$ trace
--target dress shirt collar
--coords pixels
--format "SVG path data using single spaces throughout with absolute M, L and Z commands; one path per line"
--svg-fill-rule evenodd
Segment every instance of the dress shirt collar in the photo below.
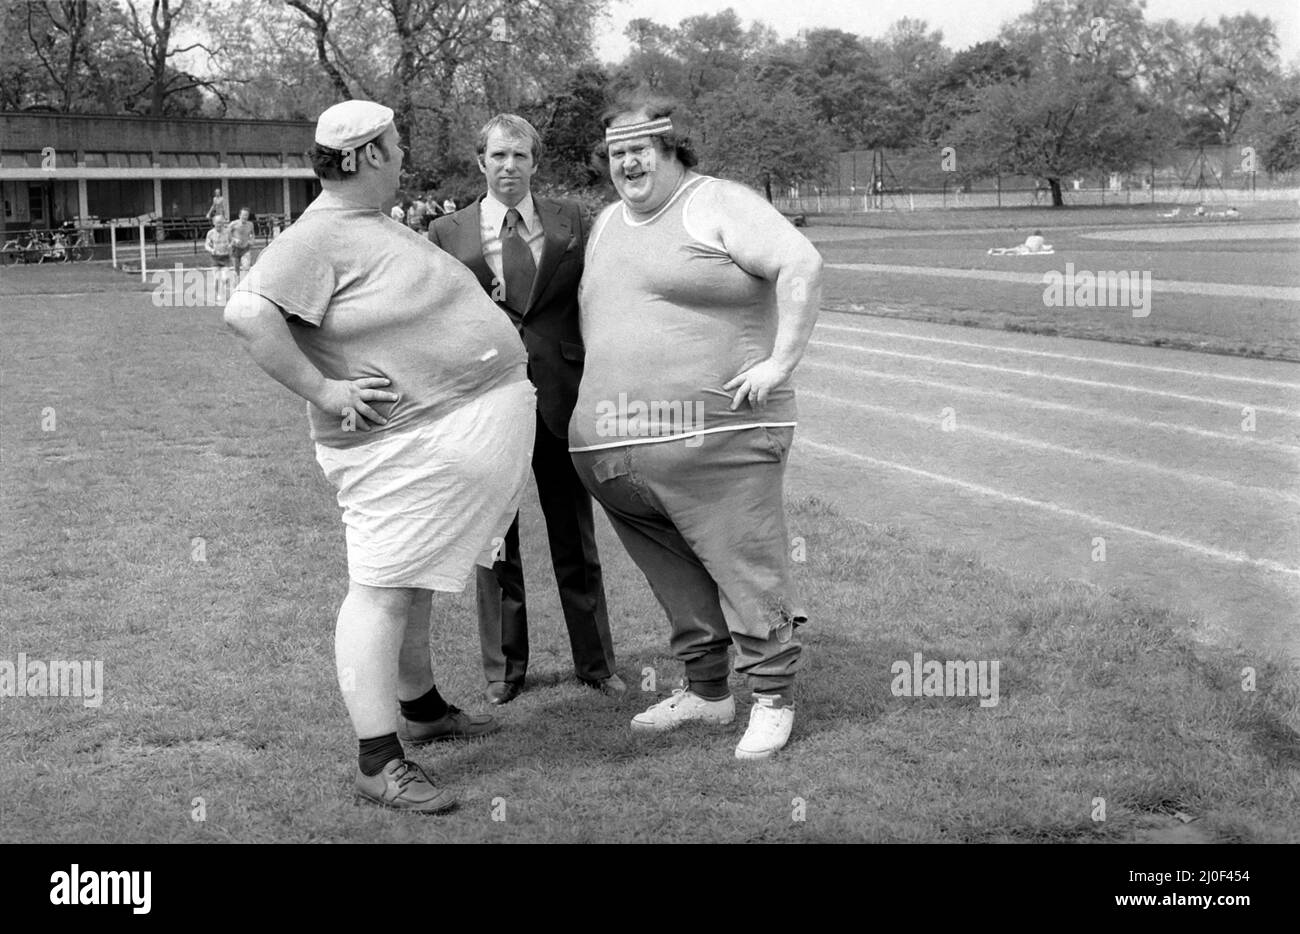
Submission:
M 496 234 L 500 233 L 509 209 L 489 191 L 483 201 L 481 207 L 483 226 Z M 515 206 L 528 233 L 531 234 L 536 231 L 535 221 L 536 215 L 533 197 L 530 192 Z

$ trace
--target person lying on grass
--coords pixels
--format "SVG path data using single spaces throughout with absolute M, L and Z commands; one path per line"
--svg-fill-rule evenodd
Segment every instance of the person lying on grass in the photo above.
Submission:
M 1045 243 L 1041 230 L 1035 230 L 1033 234 L 1028 237 L 1024 243 L 1013 247 L 1001 248 L 993 248 L 988 251 L 988 255 L 1011 255 L 1048 254 L 1055 253 L 1052 245 Z

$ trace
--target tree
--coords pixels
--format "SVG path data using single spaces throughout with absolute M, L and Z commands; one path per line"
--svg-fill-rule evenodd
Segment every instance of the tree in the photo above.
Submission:
M 881 63 L 890 88 L 889 106 L 881 116 L 882 138 L 877 144 L 893 148 L 907 148 L 919 142 L 927 111 L 927 105 L 935 87 L 942 78 L 944 69 L 952 56 L 943 44 L 941 31 L 931 31 L 925 21 L 905 17 L 892 24 L 883 41 L 868 44 Z
M 700 101 L 700 155 L 702 169 L 762 188 L 770 202 L 774 185 L 783 187 L 823 179 L 834 148 L 834 136 L 817 120 L 812 105 L 789 89 L 773 90 L 750 75 L 744 75 L 730 86 L 713 92 Z
M 37 109 L 64 112 L 93 112 L 120 113 L 125 109 L 118 90 L 140 79 L 140 70 L 124 59 L 123 17 L 117 8 L 83 0 L 60 0 L 56 2 L 5 2 L 0 9 L 0 108 L 15 110 Z
M 1217 26 L 1203 21 L 1189 28 L 1171 20 L 1158 25 L 1152 44 L 1152 57 L 1160 66 L 1152 70 L 1155 91 L 1176 110 L 1184 123 L 1183 141 L 1193 146 L 1233 143 L 1252 108 L 1262 98 L 1270 81 L 1277 77 L 1278 39 L 1273 21 L 1250 14 L 1220 17 Z
M 589 164 L 592 146 L 603 137 L 601 115 L 609 101 L 609 78 L 602 67 L 585 63 L 574 70 L 568 82 L 558 91 L 523 109 L 524 116 L 530 120 L 545 140 L 546 151 L 541 168 L 545 178 L 567 188 L 584 188 L 604 181 Z
M 1001 41 L 1015 62 L 1018 58 L 1027 64 L 1018 77 L 982 86 L 960 99 L 961 116 L 948 134 L 968 175 L 1015 174 L 1037 177 L 1047 182 L 1054 206 L 1063 206 L 1061 179 L 1090 171 L 1129 171 L 1164 148 L 1168 134 L 1168 114 L 1146 91 L 1145 71 L 1150 34 L 1143 20 L 1141 0 L 1094 0 L 1090 4 L 1067 0 L 1037 0 L 1030 11 L 1003 27 Z
M 1243 128 L 1242 141 L 1253 141 L 1263 169 L 1270 174 L 1289 173 L 1300 169 L 1300 69 L 1295 69 L 1273 81 L 1267 91 L 1266 100 L 1254 115 L 1248 130 Z
M 922 138 L 932 144 L 943 144 L 950 128 L 974 111 L 973 98 L 981 88 L 1018 78 L 1026 78 L 1029 73 L 1029 64 L 1023 52 L 1017 52 L 996 41 L 985 41 L 956 54 L 939 75 L 932 88 L 922 129 Z
M 624 31 L 634 48 L 614 75 L 612 84 L 616 93 L 643 87 L 676 99 L 692 111 L 703 96 L 730 85 L 742 68 L 758 54 L 776 42 L 771 29 L 757 22 L 746 29 L 733 9 L 729 8 L 719 13 L 691 16 L 670 27 L 642 18 L 632 20 Z
M 201 89 L 211 91 L 221 97 L 221 90 L 211 81 L 174 66 L 173 60 L 200 48 L 210 56 L 214 53 L 205 43 L 196 40 L 182 45 L 172 44 L 187 22 L 187 0 L 149 0 L 148 17 L 144 17 L 134 0 L 125 0 L 127 12 L 125 28 L 148 77 L 145 85 L 134 90 L 127 98 L 128 108 L 140 109 L 152 116 L 188 114 L 197 112 L 202 103 Z
M 1005 25 L 999 39 L 1005 46 L 1021 51 L 1037 71 L 1046 69 L 1058 74 L 1071 70 L 1106 76 L 1111 82 L 1125 84 L 1135 82 L 1148 71 L 1152 35 L 1143 16 L 1144 0 L 1036 0 L 1030 11 Z
M 897 97 L 885 77 L 879 63 L 859 37 L 837 29 L 816 29 L 803 34 L 801 43 L 779 49 L 767 59 L 760 71 L 767 83 L 774 88 L 782 88 L 781 77 L 785 77 L 785 86 L 809 102 L 818 121 L 831 129 L 846 147 L 873 147 L 892 144 L 891 118 L 899 109 Z
M 223 88 L 227 114 L 256 119 L 314 119 L 325 107 L 353 94 L 346 82 L 342 93 L 333 79 L 322 80 L 322 67 L 317 56 L 316 35 L 309 22 L 283 3 L 271 4 L 263 0 L 227 0 L 203 8 L 199 28 L 222 44 L 222 54 L 211 61 L 213 80 Z
M 516 107 L 521 100 L 538 97 L 542 86 L 553 83 L 590 54 L 592 21 L 603 8 L 606 0 L 527 0 L 510 4 L 504 0 L 386 0 L 381 4 L 359 0 L 285 0 L 304 29 L 299 35 L 309 40 L 319 69 L 342 98 L 362 96 L 391 103 L 399 130 L 412 146 L 417 170 L 429 179 L 463 169 L 467 158 L 457 147 L 465 126 L 492 111 Z
M 645 18 L 636 18 L 629 23 L 623 32 L 631 44 L 631 49 L 618 68 L 612 81 L 615 92 L 644 88 L 674 98 L 685 98 L 687 83 L 685 67 L 672 52 L 674 32 L 672 28 Z
M 973 111 L 957 123 L 950 134 L 960 162 L 971 175 L 1011 174 L 1037 177 L 1047 182 L 1054 207 L 1063 206 L 1061 179 L 1093 170 L 1129 171 L 1152 158 L 1165 146 L 1165 119 L 1160 109 L 1133 88 L 1107 80 L 1106 75 L 1091 75 L 1068 68 L 1056 73 L 1046 69 L 1025 78 L 985 86 L 972 97 Z
M 746 32 L 734 10 L 728 8 L 720 13 L 711 15 L 696 15 L 682 20 L 676 31 L 673 42 L 674 51 L 685 67 L 686 89 L 686 105 L 693 105 L 703 96 L 732 84 L 754 47 L 756 39 L 761 40 L 763 33 Z

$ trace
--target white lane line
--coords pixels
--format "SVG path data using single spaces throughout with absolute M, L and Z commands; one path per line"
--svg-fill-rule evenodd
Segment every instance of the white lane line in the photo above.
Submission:
M 923 470 L 904 464 L 874 458 L 833 445 L 810 440 L 805 437 L 799 444 L 821 450 L 837 456 L 855 459 L 883 469 L 894 470 L 935 482 L 956 487 L 966 491 L 1016 504 L 1040 509 L 1099 527 L 1110 528 L 1190 551 L 1214 559 L 1249 565 L 1277 573 L 1300 577 L 1300 568 L 1294 568 L 1269 559 L 1257 558 L 1238 552 L 1227 551 L 1200 543 L 1139 528 L 1049 502 L 1032 499 L 956 478 Z
M 71 292 L 33 292 L 11 293 L 0 293 L 0 298 L 65 298 L 102 297 L 107 290 L 99 291 Z M 125 290 L 124 292 L 119 290 L 119 294 L 128 294 L 134 290 Z
M 930 267 L 884 264 L 826 264 L 825 268 L 852 272 L 897 274 L 906 275 L 986 280 L 1040 286 L 1044 285 L 1044 273 L 1022 273 L 1007 271 Z M 1192 294 L 1221 297 L 1266 299 L 1286 301 L 1300 301 L 1300 288 L 1153 279 L 1150 288 L 1155 292 Z
M 861 328 L 818 322 L 817 330 L 836 330 L 908 340 L 942 344 L 1091 364 L 1098 364 L 1186 376 L 1201 379 L 1213 379 L 1254 384 L 1283 389 L 1300 391 L 1300 383 L 1294 383 L 1240 376 L 1122 361 L 1104 357 L 1088 357 L 975 342 L 926 336 L 867 328 Z
M 1300 505 L 1300 495 L 1278 490 L 1241 483 L 1161 465 L 1153 462 L 1107 454 L 1097 451 L 1086 451 L 1037 439 L 981 428 L 964 423 L 955 434 L 970 433 L 1002 442 L 1087 460 L 1097 460 L 1123 467 L 1140 469 L 1186 481 L 1221 487 L 1231 492 L 1250 493 L 1276 498 Z M 800 387 L 797 392 L 798 398 L 816 398 L 913 422 L 933 429 L 940 420 L 935 416 L 925 416 L 871 404 L 845 399 Z
M 915 384 L 962 394 L 980 395 L 1003 400 L 1022 406 L 1067 412 L 1082 416 L 1133 425 L 1138 427 L 1180 432 L 1231 443 L 1272 447 L 1293 455 L 1300 454 L 1300 446 L 1258 437 L 1248 431 L 1235 434 L 1164 422 L 1147 420 L 1099 409 L 1052 402 L 998 390 L 993 390 L 860 368 L 805 359 L 799 366 L 806 368 L 825 369 L 852 376 Z
M 1153 395 L 1188 402 L 1228 407 L 1240 410 L 1248 406 L 1257 412 L 1300 418 L 1300 410 L 1178 393 L 1139 386 L 1058 375 L 1044 372 L 977 363 L 949 358 L 864 347 L 858 345 L 829 341 L 810 340 L 809 344 L 851 351 L 974 369 L 1043 379 L 1092 387 Z

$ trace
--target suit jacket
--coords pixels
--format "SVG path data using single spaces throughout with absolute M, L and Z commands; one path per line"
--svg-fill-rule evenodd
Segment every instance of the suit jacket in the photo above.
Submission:
M 539 414 L 547 428 L 558 437 L 568 438 L 568 423 L 577 398 L 586 352 L 580 335 L 577 289 L 582 274 L 588 227 L 577 203 L 534 196 L 535 209 L 546 236 L 534 283 L 520 326 L 520 334 L 528 354 L 530 377 L 536 388 Z M 436 245 L 461 261 L 474 273 L 489 296 L 494 292 L 494 275 L 482 254 L 480 199 L 455 213 L 433 219 L 426 236 Z

